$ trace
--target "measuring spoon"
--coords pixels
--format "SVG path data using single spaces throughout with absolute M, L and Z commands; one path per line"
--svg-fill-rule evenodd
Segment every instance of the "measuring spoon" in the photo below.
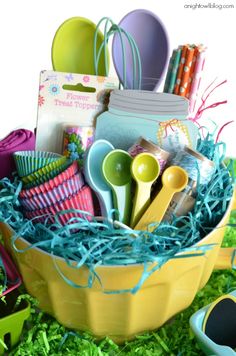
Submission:
M 148 224 L 155 222 L 161 222 L 162 219 L 169 205 L 174 194 L 183 190 L 186 186 L 188 182 L 188 175 L 186 171 L 182 168 L 178 166 L 171 166 L 165 170 L 162 176 L 162 182 L 163 186 L 161 190 L 155 198 L 135 227 L 136 230 L 145 230 Z M 148 231 L 152 231 L 155 227 L 154 227 Z
M 160 172 L 160 166 L 157 160 L 154 155 L 150 153 L 144 152 L 136 156 L 132 162 L 131 167 L 131 172 L 133 177 L 136 182 L 136 188 L 131 218 L 130 226 L 133 228 L 137 223 L 140 219 L 150 203 L 151 186 L 158 177 Z
M 116 218 L 125 224 L 129 224 L 130 215 L 131 209 L 131 182 L 132 178 L 131 176 L 130 167 L 132 160 L 131 156 L 125 151 L 117 149 L 109 153 L 108 153 L 103 162 L 102 167 L 103 174 L 106 181 L 108 185 L 112 188 L 113 196 L 113 200 L 114 208 L 118 210 L 120 216 Z
M 108 218 L 113 207 L 112 198 L 112 194 L 111 189 L 104 179 L 102 171 L 102 163 L 106 155 L 114 149 L 113 145 L 108 141 L 102 139 L 96 141 L 92 144 L 87 152 L 85 159 L 84 168 L 84 174 L 87 182 L 94 191 L 95 191 L 98 198 L 101 210 L 101 214 L 106 218 Z

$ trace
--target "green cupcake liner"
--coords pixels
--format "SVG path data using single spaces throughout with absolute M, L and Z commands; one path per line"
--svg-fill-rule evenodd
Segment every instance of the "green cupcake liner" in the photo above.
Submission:
M 16 167 L 18 174 L 20 177 L 24 177 L 29 175 L 47 165 L 58 160 L 58 159 L 62 157 L 62 155 L 56 153 L 43 151 L 18 151 L 13 154 L 13 156 L 15 161 Z
M 49 181 L 53 179 L 64 171 L 71 165 L 71 161 L 67 160 L 65 163 L 53 171 L 51 172 L 49 172 L 42 176 L 40 176 L 33 181 L 24 185 L 24 189 L 28 189 L 36 187 Z
M 68 164 L 68 160 L 66 157 L 62 156 L 60 158 L 56 160 L 41 168 L 27 176 L 21 177 L 22 180 L 24 184 L 33 184 L 37 185 L 38 183 L 47 181 L 47 180 L 52 178 L 58 174 L 59 172 L 63 171 Z

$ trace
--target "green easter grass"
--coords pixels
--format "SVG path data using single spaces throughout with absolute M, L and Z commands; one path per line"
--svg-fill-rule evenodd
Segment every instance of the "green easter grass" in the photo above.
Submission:
M 183 312 L 178 314 L 173 320 L 155 332 L 151 332 L 137 336 L 135 340 L 128 342 L 121 346 L 116 345 L 113 341 L 108 338 L 98 342 L 89 333 L 76 333 L 63 327 L 51 317 L 37 310 L 34 299 L 28 296 L 32 304 L 32 310 L 31 319 L 25 327 L 22 335 L 20 344 L 7 355 L 14 356 L 43 356 L 47 355 L 54 356 L 66 355 L 73 356 L 121 356 L 125 355 L 132 356 L 157 356 L 161 355 L 180 356 L 199 356 L 203 355 L 189 327 L 189 319 L 191 315 L 199 309 L 208 304 L 222 295 L 236 289 L 236 271 L 228 270 L 226 271 L 214 271 L 207 285 L 197 294 L 191 306 Z M 236 228 L 227 228 L 223 244 L 224 247 L 236 246 Z M 231 215 L 230 223 L 236 224 L 236 210 Z
M 0 266 L 0 296 L 4 290 L 4 274 L 2 269 Z

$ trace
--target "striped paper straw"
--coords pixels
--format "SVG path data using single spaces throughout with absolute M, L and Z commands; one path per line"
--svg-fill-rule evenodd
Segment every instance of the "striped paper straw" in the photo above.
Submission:
M 188 45 L 185 45 L 182 47 L 181 56 L 180 62 L 177 74 L 177 77 L 174 89 L 174 94 L 178 95 L 179 94 L 179 90 L 181 82 L 182 75 L 186 58 L 187 50 L 188 49 Z
M 189 111 L 190 113 L 194 112 L 196 104 L 198 91 L 200 86 L 201 79 L 202 73 L 204 67 L 205 59 L 205 51 L 201 51 L 203 52 L 200 52 L 197 59 L 195 68 L 193 76 L 193 79 L 190 92 L 189 99 Z
M 169 61 L 168 69 L 165 82 L 164 87 L 164 92 L 167 93 L 168 91 L 169 86 L 170 82 L 171 75 L 174 61 L 175 56 L 176 52 L 176 50 L 173 50 L 172 55 Z
M 199 46 L 195 46 L 194 49 L 194 53 L 192 63 L 192 65 L 190 69 L 190 73 L 188 83 L 186 90 L 185 98 L 189 98 L 191 87 L 193 79 L 194 72 L 196 64 L 196 61 L 198 56 L 200 52 Z
M 174 92 L 174 88 L 176 80 L 178 70 L 180 63 L 180 61 L 182 50 L 180 46 L 176 51 L 175 49 L 175 55 L 174 59 L 173 66 L 171 74 L 169 87 L 168 89 L 168 93 L 172 93 Z
M 194 50 L 194 48 L 190 47 L 187 50 L 186 58 L 182 74 L 180 87 L 179 90 L 179 95 L 185 97 L 188 84 L 189 80 L 191 67 L 193 62 Z

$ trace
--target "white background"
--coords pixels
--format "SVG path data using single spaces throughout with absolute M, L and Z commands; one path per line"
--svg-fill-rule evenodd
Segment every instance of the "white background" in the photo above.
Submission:
M 146 8 L 157 14 L 165 25 L 168 32 L 171 50 L 181 44 L 188 43 L 202 43 L 208 46 L 207 60 L 201 88 L 202 90 L 217 77 L 218 82 L 228 78 L 228 83 L 218 90 L 209 102 L 227 99 L 229 104 L 211 110 L 205 115 L 205 119 L 210 118 L 220 125 L 235 118 L 236 111 L 235 96 L 236 91 L 235 56 L 236 5 L 235 0 L 216 0 L 214 4 L 235 4 L 235 9 L 224 9 L 220 10 L 216 8 L 198 9 L 190 9 L 184 8 L 184 4 L 193 4 L 197 3 L 206 4 L 211 1 L 205 0 L 125 0 L 93 0 L 80 1 L 76 0 L 43 0 L 39 1 L 27 0 L 9 0 L 1 2 L 0 17 L 0 79 L 0 117 L 1 123 L 0 138 L 4 137 L 9 131 L 17 127 L 33 127 L 36 121 L 39 72 L 43 69 L 52 69 L 51 62 L 51 46 L 54 35 L 60 24 L 70 17 L 79 16 L 88 18 L 96 23 L 102 16 L 110 16 L 117 24 L 125 14 L 132 10 L 140 8 Z M 236 157 L 235 139 L 236 127 L 235 123 L 225 128 L 221 138 L 227 142 L 227 154 Z

